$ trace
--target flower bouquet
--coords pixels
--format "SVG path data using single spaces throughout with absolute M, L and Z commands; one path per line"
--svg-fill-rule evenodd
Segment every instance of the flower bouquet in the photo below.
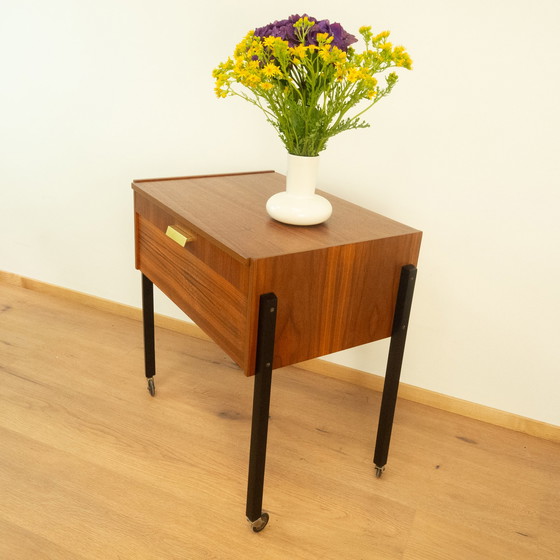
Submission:
M 344 30 L 340 24 L 307 16 L 294 15 L 289 18 L 250 31 L 235 49 L 233 57 L 220 64 L 213 72 L 216 83 L 215 91 L 218 97 L 238 96 L 258 107 L 274 127 L 290 155 L 314 159 L 326 148 L 329 138 L 347 130 L 369 127 L 360 117 L 391 92 L 399 77 L 393 71 L 387 75 L 384 84 L 380 84 L 375 76 L 393 67 L 411 68 L 411 60 L 403 46 L 394 46 L 388 41 L 389 31 L 374 35 L 369 27 L 361 27 L 359 31 L 365 43 L 365 51 L 357 52 L 352 46 L 358 39 Z

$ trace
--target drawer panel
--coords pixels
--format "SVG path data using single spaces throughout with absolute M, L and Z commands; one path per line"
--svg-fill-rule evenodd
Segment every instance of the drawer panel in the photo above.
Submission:
M 196 240 L 186 244 L 183 249 L 207 265 L 244 293 L 247 291 L 247 282 L 248 276 L 247 271 L 248 265 L 235 258 L 230 254 L 217 247 L 213 241 L 208 239 L 204 232 L 199 232 L 193 225 L 178 219 L 162 208 L 143 197 L 135 195 L 135 211 L 164 234 L 169 226 L 177 226 L 182 230 L 194 234 Z
M 151 280 L 216 342 L 243 369 L 247 367 L 248 322 L 247 293 L 239 288 L 247 284 L 248 267 L 238 262 L 231 263 L 231 257 L 204 239 L 199 238 L 183 247 L 166 235 L 163 230 L 165 220 L 156 225 L 141 214 L 136 214 L 136 235 L 137 267 Z M 227 267 L 220 265 L 218 272 L 211 265 L 215 263 L 226 263 Z M 197 246 L 202 240 L 206 245 L 200 253 Z M 222 274 L 226 269 L 234 273 L 228 275 Z

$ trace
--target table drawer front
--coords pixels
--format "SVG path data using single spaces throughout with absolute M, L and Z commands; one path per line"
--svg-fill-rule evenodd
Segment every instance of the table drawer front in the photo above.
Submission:
M 137 267 L 145 274 L 173 301 L 235 360 L 241 368 L 245 368 L 247 351 L 247 294 L 240 289 L 247 281 L 248 268 L 241 263 L 231 263 L 231 257 L 204 240 L 206 245 L 202 253 L 197 253 L 197 244 L 203 240 L 199 238 L 183 247 L 163 232 L 166 219 L 156 225 L 141 214 L 136 214 L 136 235 Z M 237 280 L 234 284 L 221 273 L 224 267 L 219 272 L 207 263 L 226 263 L 226 269 L 235 272 L 229 276 Z M 199 254 L 206 258 L 206 262 L 199 258 Z M 244 276 L 239 268 L 246 270 Z
M 182 249 L 207 265 L 243 293 L 247 292 L 248 266 L 216 246 L 216 244 L 203 233 L 199 232 L 190 224 L 178 219 L 160 207 L 143 197 L 135 195 L 135 206 L 136 212 L 158 229 L 161 233 L 173 236 L 173 232 L 168 229 L 175 229 L 180 235 L 185 234 L 189 238 Z

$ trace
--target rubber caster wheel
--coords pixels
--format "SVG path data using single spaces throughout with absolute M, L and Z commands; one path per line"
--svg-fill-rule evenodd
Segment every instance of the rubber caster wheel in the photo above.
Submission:
M 155 388 L 155 383 L 153 378 L 149 378 L 148 381 L 148 390 L 150 394 L 152 397 L 155 396 L 156 391 Z
M 252 522 L 251 524 L 253 532 L 260 532 L 265 528 L 268 523 L 269 519 L 269 514 L 267 513 L 263 513 L 260 518 Z
M 385 469 L 385 466 L 381 467 L 375 466 L 375 474 L 376 478 L 381 478 Z

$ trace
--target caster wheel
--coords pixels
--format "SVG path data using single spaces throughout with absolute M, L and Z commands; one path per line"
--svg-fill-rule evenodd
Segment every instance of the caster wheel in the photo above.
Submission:
M 155 396 L 155 384 L 153 378 L 149 378 L 148 381 L 148 390 L 150 394 L 152 397 Z
M 385 468 L 384 466 L 382 467 L 375 466 L 375 474 L 376 478 L 381 478 Z
M 269 520 L 269 516 L 268 513 L 263 513 L 260 518 L 252 522 L 251 527 L 252 525 L 252 530 L 255 532 L 259 532 L 263 530 L 266 526 Z

